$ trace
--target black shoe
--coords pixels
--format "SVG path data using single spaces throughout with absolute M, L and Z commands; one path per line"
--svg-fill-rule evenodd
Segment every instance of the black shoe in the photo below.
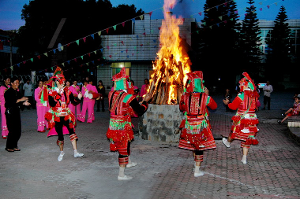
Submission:
M 14 152 L 14 149 L 10 149 L 6 148 L 4 149 L 8 152 Z
M 96 110 L 96 112 L 100 112 L 100 110 Z
M 103 112 L 105 112 L 104 108 L 102 111 Z

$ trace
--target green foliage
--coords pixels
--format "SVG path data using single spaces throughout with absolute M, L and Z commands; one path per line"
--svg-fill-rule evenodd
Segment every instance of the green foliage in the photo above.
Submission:
M 257 17 L 256 8 L 254 5 L 254 1 L 253 0 L 249 0 L 249 7 L 246 8 L 246 14 L 242 24 L 241 35 L 241 49 L 243 52 L 243 64 L 257 64 L 261 62 L 261 58 L 262 52 L 260 48 L 261 42 L 259 23 L 259 21 Z
M 239 33 L 240 25 L 238 22 L 238 14 L 235 1 L 227 0 L 207 0 L 204 9 L 204 18 L 202 21 L 202 27 L 197 31 L 200 33 L 194 36 L 197 43 L 193 48 L 197 50 L 199 61 L 200 64 L 196 66 L 195 70 L 203 70 L 206 75 L 206 82 L 209 84 L 210 79 L 214 81 L 220 78 L 224 81 L 229 82 L 236 79 L 232 77 L 233 73 L 228 73 L 228 70 L 234 70 L 238 68 L 239 60 Z
M 21 18 L 25 20 L 25 26 L 20 27 L 18 36 L 16 39 L 19 52 L 22 56 L 23 60 L 40 55 L 52 49 L 47 48 L 62 18 L 66 18 L 66 21 L 53 48 L 57 48 L 57 43 L 64 45 L 90 35 L 106 29 L 122 22 L 140 15 L 144 13 L 141 9 L 137 10 L 134 5 L 128 5 L 122 4 L 114 8 L 109 0 L 33 0 L 23 6 Z M 87 37 L 85 42 L 80 42 L 80 46 L 73 42 L 65 51 L 55 55 L 51 54 L 47 57 L 43 56 L 39 62 L 27 63 L 25 68 L 33 70 L 39 70 L 44 68 L 48 68 L 54 65 L 96 50 L 102 49 L 101 42 L 101 38 L 96 35 L 94 39 Z M 131 21 L 129 21 L 124 28 L 120 28 L 115 31 L 111 30 L 108 34 L 128 34 L 132 32 Z M 92 56 L 88 57 L 89 61 L 96 60 L 102 60 L 101 52 L 97 52 L 97 56 Z M 76 72 L 75 67 L 79 67 L 83 63 L 77 62 L 67 66 Z M 102 34 L 106 34 L 106 31 L 102 31 Z M 83 70 L 79 68 L 78 73 Z
M 281 6 L 280 10 L 274 22 L 274 26 L 268 36 L 267 43 L 270 50 L 269 49 L 268 56 L 268 63 L 287 64 L 291 63 L 290 54 L 290 37 L 291 31 L 287 22 L 288 18 L 284 6 Z

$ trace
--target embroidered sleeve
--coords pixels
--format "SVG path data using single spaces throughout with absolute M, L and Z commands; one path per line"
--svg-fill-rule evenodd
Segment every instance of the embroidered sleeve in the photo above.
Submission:
M 207 100 L 208 104 L 207 105 L 210 109 L 215 110 L 217 108 L 217 104 L 213 99 L 213 97 L 212 99 L 209 95 Z
M 231 102 L 233 103 L 229 103 L 228 106 L 230 109 L 235 110 L 239 107 L 240 104 L 243 100 L 238 96 Z
M 186 110 L 186 107 L 185 100 L 184 100 L 186 96 L 186 94 L 182 95 L 179 105 L 180 112 L 181 110 L 182 112 Z
M 144 102 L 140 105 L 136 98 L 134 98 L 130 103 L 130 105 L 133 109 L 135 112 L 136 113 L 140 116 L 144 114 L 146 112 L 148 107 L 148 103 L 146 102 Z

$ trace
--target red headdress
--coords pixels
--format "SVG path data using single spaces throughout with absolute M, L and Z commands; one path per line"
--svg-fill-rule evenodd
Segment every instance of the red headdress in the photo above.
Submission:
M 201 71 L 195 71 L 193 72 L 187 73 L 188 79 L 187 90 L 185 91 L 190 92 L 204 92 L 204 87 L 203 82 L 204 84 L 203 76 L 203 72 Z
M 57 66 L 56 70 L 54 72 L 52 77 L 50 77 L 47 83 L 47 85 L 49 85 L 53 87 L 54 86 L 53 84 L 57 79 L 61 85 L 65 80 L 66 82 L 65 76 L 64 78 L 63 72 L 61 68 Z
M 113 76 L 112 80 L 114 81 L 114 90 L 127 90 L 128 92 L 129 93 L 133 93 L 133 89 L 130 81 L 129 80 L 129 76 L 126 75 L 126 69 L 124 68 L 122 68 L 120 72 Z M 131 91 L 132 89 L 132 92 Z
M 254 82 L 251 78 L 247 72 L 243 72 L 242 75 L 245 77 L 243 78 L 239 81 L 240 85 L 240 91 L 242 92 L 247 89 L 250 89 L 252 91 L 256 90 L 256 87 Z

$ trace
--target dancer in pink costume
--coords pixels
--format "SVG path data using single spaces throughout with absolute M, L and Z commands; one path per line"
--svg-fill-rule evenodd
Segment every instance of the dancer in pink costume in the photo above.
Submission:
M 8 77 L 6 78 L 4 78 L 4 83 L 0 88 L 0 97 L 1 113 L 1 121 L 2 137 L 4 139 L 6 139 L 9 132 L 7 126 L 5 112 L 5 101 L 4 94 L 10 87 L 10 78 Z
M 75 116 L 76 116 L 77 120 L 81 119 L 80 118 L 81 112 L 81 105 L 80 103 L 76 105 L 77 104 L 74 104 L 70 103 L 69 106 L 70 109 Z M 73 84 L 69 87 L 69 89 L 72 93 L 74 97 L 77 97 L 80 92 L 81 94 L 80 90 L 80 88 L 77 84 L 77 81 L 75 80 L 73 80 Z M 77 115 L 76 113 L 77 111 Z
M 97 99 L 98 100 L 100 99 L 100 94 L 99 97 L 98 96 L 96 100 L 96 98 L 93 97 L 92 99 L 93 105 L 91 105 L 92 107 L 91 112 L 92 110 L 92 121 L 93 121 L 95 120 L 94 107 Z M 89 84 L 91 86 L 91 90 L 92 92 L 90 93 L 97 94 L 99 94 L 96 86 L 93 85 L 93 81 L 91 80 L 90 79 Z M 99 95 L 95 95 L 97 96 Z
M 95 119 L 94 115 L 94 111 L 95 99 L 91 98 L 91 95 L 96 94 L 98 94 L 96 87 L 91 84 L 87 84 L 89 83 L 85 80 L 84 82 L 84 86 L 82 88 L 82 94 L 84 97 L 83 101 L 82 110 L 81 114 L 80 119 L 77 119 L 81 122 L 85 122 L 85 119 L 86 111 L 88 111 L 88 114 L 87 123 L 93 123 L 91 122 Z
M 43 82 L 41 79 L 38 83 L 38 88 L 35 89 L 35 98 L 36 102 L 37 118 L 37 127 L 38 125 L 37 131 L 40 132 L 45 132 L 45 127 L 47 130 L 48 126 L 48 123 L 44 117 L 49 108 L 48 102 L 47 100 L 42 102 L 41 97 L 41 96 L 43 89 L 46 89 L 47 91 L 47 86 L 45 87 L 43 86 Z

